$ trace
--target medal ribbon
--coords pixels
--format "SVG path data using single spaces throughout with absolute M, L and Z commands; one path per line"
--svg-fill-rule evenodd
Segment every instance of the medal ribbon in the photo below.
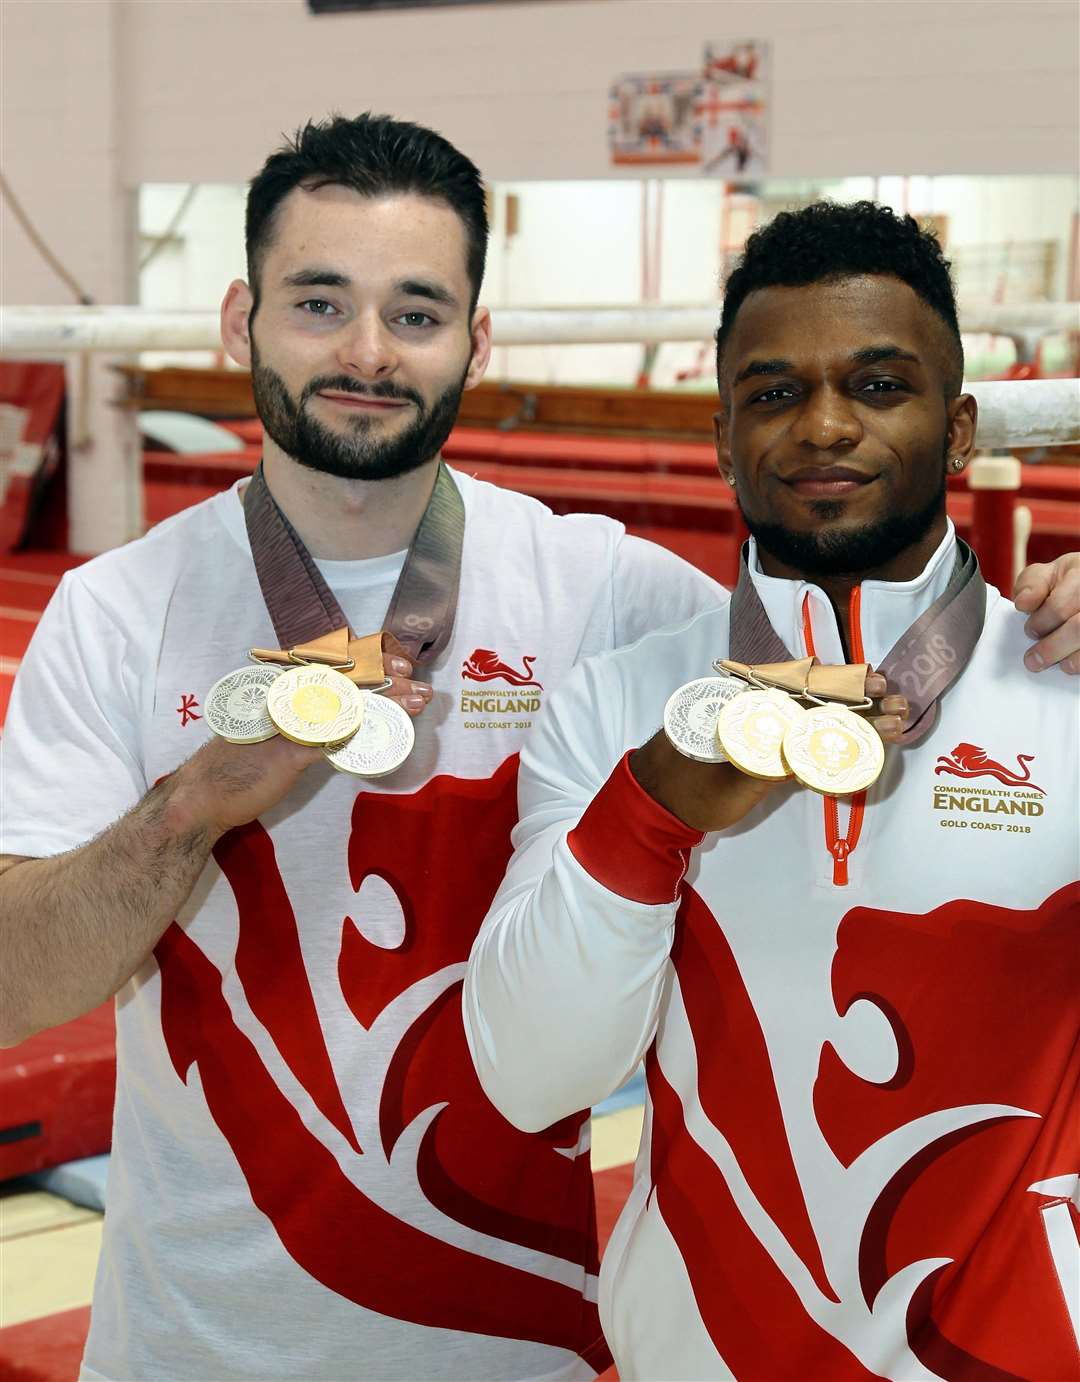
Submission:
M 902 635 L 877 668 L 890 686 L 908 697 L 911 715 L 899 743 L 917 743 L 934 726 L 937 701 L 960 675 L 972 655 L 985 619 L 986 587 L 973 550 L 958 537 L 956 562 L 946 589 Z M 730 658 L 752 665 L 795 660 L 773 628 L 746 566 L 748 547 L 743 547 L 738 583 L 732 597 L 730 617 Z
M 384 627 L 400 641 L 414 666 L 433 661 L 449 643 L 456 611 L 465 525 L 464 502 L 445 465 L 440 461 L 432 494 L 410 546 L 391 599 Z M 310 553 L 269 490 L 260 461 L 244 496 L 245 521 L 261 592 L 281 647 L 286 650 L 348 627 L 348 621 Z

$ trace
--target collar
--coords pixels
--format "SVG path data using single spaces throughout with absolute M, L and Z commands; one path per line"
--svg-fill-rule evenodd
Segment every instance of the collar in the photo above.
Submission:
M 908 582 L 865 580 L 861 587 L 861 629 L 866 660 L 876 668 L 906 630 L 944 592 L 953 570 L 956 554 L 956 535 L 952 520 L 947 520 L 947 533 L 921 573 Z M 761 570 L 756 541 L 749 539 L 748 570 L 772 626 L 795 658 L 806 655 L 803 630 L 803 602 L 809 596 L 811 622 L 817 657 L 824 663 L 846 662 L 839 626 L 829 598 L 820 587 L 808 581 L 770 577 Z
M 347 560 L 315 559 L 315 564 L 332 588 L 363 585 L 397 577 L 404 565 L 407 549 L 402 549 L 397 552 L 374 558 Z M 229 535 L 250 559 L 251 549 L 243 512 L 243 492 L 249 482 L 246 476 L 235 482 L 229 489 L 215 496 L 210 502 L 217 506 L 217 511 Z

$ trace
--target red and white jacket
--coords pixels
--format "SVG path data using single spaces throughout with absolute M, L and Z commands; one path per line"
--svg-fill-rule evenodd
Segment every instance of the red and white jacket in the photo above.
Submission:
M 638 788 L 624 756 L 655 733 L 668 694 L 728 653 L 728 610 L 720 609 L 579 666 L 555 695 L 523 755 L 515 858 L 472 952 L 464 993 L 466 1031 L 484 1091 L 514 1125 L 537 1130 L 606 1096 L 645 1058 L 649 1099 L 633 1189 L 601 1267 L 600 1316 L 623 1377 L 842 1382 L 867 1378 L 1061 1381 L 1078 1376 L 1080 1103 L 1077 691 L 1061 672 L 1025 673 L 1023 617 L 991 589 L 984 628 L 969 665 L 941 702 L 937 726 L 916 746 L 893 750 L 862 811 L 785 782 L 737 827 L 701 839 Z M 875 664 L 945 587 L 956 554 L 952 530 L 923 573 L 911 583 L 864 582 L 858 623 L 866 658 Z M 844 660 L 834 613 L 820 588 L 762 576 L 752 550 L 750 571 L 774 628 L 797 657 L 810 637 L 822 661 Z

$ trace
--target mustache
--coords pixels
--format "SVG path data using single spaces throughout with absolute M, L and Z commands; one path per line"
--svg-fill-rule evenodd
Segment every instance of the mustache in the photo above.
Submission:
M 419 393 L 388 381 L 365 386 L 346 376 L 319 376 L 306 383 L 297 406 L 302 409 L 309 398 L 320 391 L 328 390 L 376 399 L 386 399 L 413 402 L 423 411 L 425 403 Z

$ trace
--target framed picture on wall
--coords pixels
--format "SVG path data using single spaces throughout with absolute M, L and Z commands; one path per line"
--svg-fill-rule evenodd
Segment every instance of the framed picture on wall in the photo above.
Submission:
M 732 180 L 757 177 L 766 172 L 768 163 L 769 71 L 769 45 L 761 40 L 745 40 L 725 43 L 710 43 L 705 49 L 704 76 L 697 112 L 702 131 L 702 172 Z
M 614 164 L 656 165 L 698 163 L 700 159 L 700 125 L 695 111 L 701 83 L 699 73 L 669 73 L 665 74 L 630 74 L 619 77 L 610 88 L 609 135 L 611 159 Z

